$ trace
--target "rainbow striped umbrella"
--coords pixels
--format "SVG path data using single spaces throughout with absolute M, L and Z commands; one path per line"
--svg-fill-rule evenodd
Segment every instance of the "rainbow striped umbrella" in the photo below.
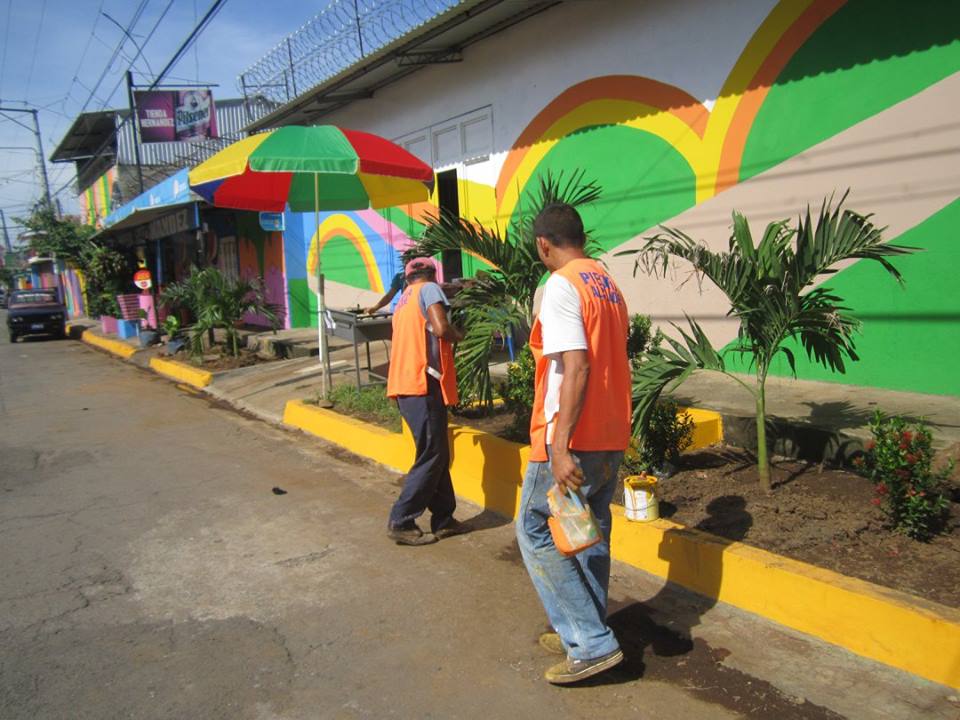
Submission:
M 433 169 L 402 148 L 378 135 L 326 125 L 322 126 L 289 126 L 245 138 L 227 147 L 193 169 L 189 174 L 190 188 L 216 207 L 281 212 L 288 206 L 292 211 L 348 210 L 387 207 L 427 200 L 433 184 Z
M 407 151 L 384 138 L 368 133 L 331 126 L 287 126 L 265 133 L 251 136 L 234 143 L 190 171 L 189 182 L 191 189 L 215 206 L 236 209 L 283 212 L 287 207 L 296 212 L 314 212 L 318 229 L 320 210 L 354 210 L 395 206 L 427 200 L 432 189 L 434 176 L 432 169 Z M 322 271 L 318 256 L 318 327 L 322 381 L 321 398 L 327 398 L 330 370 L 325 328 L 327 319 Z

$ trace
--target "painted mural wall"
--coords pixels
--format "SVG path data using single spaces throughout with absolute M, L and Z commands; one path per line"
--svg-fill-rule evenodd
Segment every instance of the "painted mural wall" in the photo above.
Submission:
M 469 49 L 463 63 L 428 68 L 324 120 L 397 138 L 484 106 L 492 109 L 493 152 L 485 159 L 448 165 L 458 171 L 461 214 L 503 227 L 523 207 L 541 173 L 581 169 L 604 189 L 602 199 L 583 213 L 587 228 L 600 244 L 633 312 L 647 313 L 664 329 L 687 313 L 699 319 L 719 347 L 733 340 L 737 326 L 725 317 L 729 306 L 718 290 L 689 281 L 689 268 L 675 266 L 664 280 L 633 274 L 633 261 L 614 253 L 637 246 L 661 223 L 677 227 L 719 249 L 726 249 L 732 209 L 744 211 L 758 234 L 769 220 L 796 216 L 806 206 L 851 189 L 847 206 L 874 215 L 889 239 L 924 249 L 898 262 L 907 283 L 901 288 L 880 269 L 855 262 L 828 280 L 865 323 L 857 345 L 861 359 L 842 377 L 798 361 L 799 377 L 960 396 L 960 378 L 949 359 L 960 353 L 960 244 L 953 229 L 960 218 L 956 102 L 960 94 L 960 5 L 924 0 L 907 4 L 893 0 L 742 0 L 736 3 L 654 0 L 642 3 L 596 1 L 560 5 Z M 289 216 L 285 257 L 290 317 L 294 327 L 314 322 L 317 256 L 329 280 L 330 305 L 363 304 L 381 294 L 399 267 L 398 253 L 418 231 L 428 204 L 382 212 L 322 214 L 319 229 L 312 217 Z M 549 47 L 535 40 L 550 36 Z
M 262 283 L 266 300 L 275 310 L 281 327 L 291 327 L 284 261 L 284 240 L 282 232 L 265 232 L 260 226 L 257 212 L 219 210 L 205 213 L 204 221 L 208 229 L 204 237 L 204 264 L 215 266 L 230 279 L 258 280 Z M 187 233 L 183 240 L 174 244 L 177 277 L 186 276 L 190 265 L 195 262 L 197 246 L 192 233 Z M 268 326 L 269 322 L 265 317 L 250 314 L 243 318 L 249 324 Z
M 81 218 L 88 224 L 98 227 L 102 227 L 102 221 L 116 208 L 113 200 L 114 186 L 117 181 L 118 168 L 114 166 L 109 169 L 81 193 L 78 198 L 81 208 Z

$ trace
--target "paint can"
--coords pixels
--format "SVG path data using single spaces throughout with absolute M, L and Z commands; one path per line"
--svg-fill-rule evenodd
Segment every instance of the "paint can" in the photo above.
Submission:
M 659 518 L 659 505 L 657 497 L 657 478 L 649 475 L 627 476 L 624 480 L 624 505 L 626 518 L 633 521 L 648 522 Z

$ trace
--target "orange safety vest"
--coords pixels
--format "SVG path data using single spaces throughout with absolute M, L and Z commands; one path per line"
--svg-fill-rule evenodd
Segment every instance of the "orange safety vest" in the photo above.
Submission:
M 401 296 L 394 311 L 392 322 L 392 342 L 387 387 L 387 397 L 396 397 L 400 395 L 424 396 L 428 394 L 427 371 L 428 364 L 426 319 L 420 309 L 419 296 L 424 283 L 418 283 L 407 287 Z M 438 337 L 441 376 L 439 380 L 445 405 L 456 405 L 458 401 L 457 384 L 452 343 Z
M 579 295 L 588 348 L 587 353 L 590 370 L 583 407 L 570 441 L 569 449 L 585 451 L 626 450 L 631 434 L 632 393 L 631 376 L 626 347 L 629 323 L 625 301 L 619 289 L 601 265 L 591 258 L 572 260 L 556 272 L 570 282 Z M 535 396 L 531 421 L 531 461 L 547 462 L 546 435 L 547 423 L 544 408 L 550 356 L 544 356 L 541 324 L 538 317 L 532 329 L 529 343 L 536 363 Z

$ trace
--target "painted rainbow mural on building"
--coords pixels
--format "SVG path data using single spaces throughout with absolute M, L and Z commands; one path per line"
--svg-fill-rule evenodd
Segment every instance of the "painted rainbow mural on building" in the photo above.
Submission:
M 777 3 L 745 43 L 714 101 L 699 100 L 682 87 L 640 74 L 626 63 L 622 73 L 599 76 L 574 83 L 550 100 L 520 129 L 511 147 L 488 160 L 498 166 L 493 186 L 460 180 L 461 207 L 470 206 L 471 218 L 505 227 L 531 194 L 541 173 L 581 169 L 604 190 L 602 200 L 584 212 L 585 223 L 604 250 L 615 250 L 663 222 L 682 226 L 688 212 L 846 133 L 855 134 L 873 120 L 947 81 L 960 70 L 960 5 L 922 2 L 911 6 L 907 23 L 902 4 L 889 0 L 790 0 Z M 927 211 L 897 239 L 927 251 L 902 261 L 907 291 L 885 286 L 877 292 L 879 276 L 856 264 L 832 277 L 830 282 L 865 320 L 861 357 L 843 377 L 831 376 L 810 363 L 800 363 L 800 376 L 912 390 L 960 395 L 960 380 L 934 359 L 944 351 L 960 353 L 960 302 L 947 269 L 955 273 L 960 260 L 949 230 L 960 218 L 956 194 L 931 199 Z M 318 229 L 306 218 L 299 233 L 303 248 L 285 251 L 291 293 L 309 310 L 310 278 L 315 277 L 318 250 L 328 279 L 361 293 L 382 293 L 399 267 L 398 255 L 420 229 L 424 214 L 436 209 L 435 201 L 392 211 L 325 214 Z M 911 378 L 890 369 L 888 345 L 907 346 L 918 371 Z M 875 156 L 867 144 L 846 163 L 874 162 Z M 833 186 L 823 188 L 823 195 L 846 188 Z M 843 168 L 838 165 L 836 182 L 843 182 Z

